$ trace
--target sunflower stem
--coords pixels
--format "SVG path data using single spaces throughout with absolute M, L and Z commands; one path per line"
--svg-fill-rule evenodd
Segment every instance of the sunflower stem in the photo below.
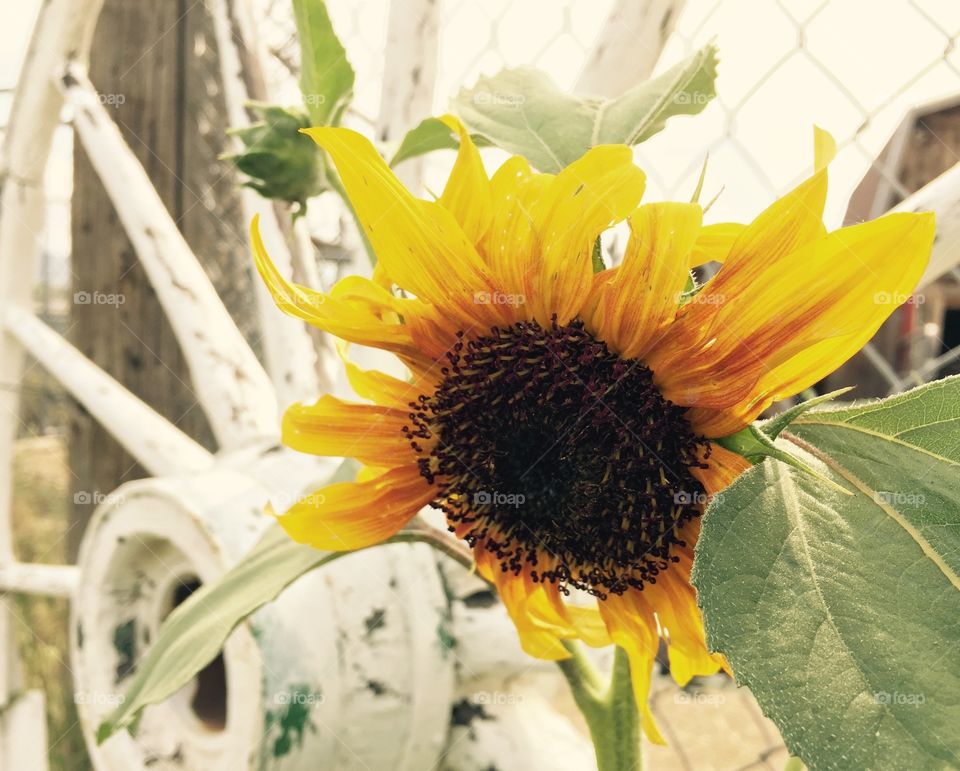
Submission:
M 639 715 L 631 683 L 627 654 L 619 646 L 615 650 L 615 657 L 609 684 L 605 684 L 585 654 L 581 645 L 574 642 L 564 642 L 572 657 L 557 662 L 570 687 L 572 695 L 588 726 L 594 746 L 598 771 L 640 771 L 642 764 Z

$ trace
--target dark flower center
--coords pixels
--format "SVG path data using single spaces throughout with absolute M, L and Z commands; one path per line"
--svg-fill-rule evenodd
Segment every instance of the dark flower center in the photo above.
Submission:
M 670 547 L 683 546 L 678 530 L 702 511 L 704 489 L 690 474 L 707 442 L 693 433 L 680 408 L 664 398 L 653 383 L 652 372 L 638 361 L 623 359 L 591 336 L 577 319 L 568 325 L 544 328 L 535 322 L 521 322 L 468 341 L 461 332 L 442 371 L 443 379 L 433 395 L 418 397 L 407 431 L 425 479 L 439 487 L 436 505 L 445 512 L 451 530 L 460 528 L 469 545 L 494 552 L 504 570 L 519 574 L 525 567 L 535 579 L 585 590 L 599 597 L 655 582 L 657 574 L 677 559 Z M 435 438 L 434 450 L 426 454 L 423 440 Z

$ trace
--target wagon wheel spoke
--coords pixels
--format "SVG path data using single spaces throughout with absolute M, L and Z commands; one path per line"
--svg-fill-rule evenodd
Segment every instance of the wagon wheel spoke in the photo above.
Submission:
M 68 390 L 152 475 L 164 475 L 203 470 L 213 464 L 211 454 L 121 385 L 37 317 L 14 306 L 5 315 L 6 328 L 34 358 Z

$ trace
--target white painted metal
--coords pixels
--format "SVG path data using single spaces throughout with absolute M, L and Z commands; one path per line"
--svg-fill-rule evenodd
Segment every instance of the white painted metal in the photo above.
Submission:
M 0 565 L 0 591 L 33 594 L 51 597 L 73 598 L 79 582 L 79 572 L 76 566 L 33 563 L 10 562 Z
M 28 311 L 14 306 L 8 309 L 5 315 L 7 330 L 108 430 L 150 473 L 158 475 L 200 470 L 209 467 L 214 461 L 210 453 L 118 383 L 57 333 Z
M 194 512 L 209 504 L 170 480 L 144 480 L 120 487 L 97 512 L 84 539 L 79 561 L 82 578 L 71 622 L 71 659 L 78 710 L 95 768 L 122 771 L 140 771 L 158 763 L 190 770 L 244 768 L 250 740 L 263 734 L 258 683 L 262 674 L 257 658 L 256 645 L 248 630 L 232 637 L 224 651 L 228 665 L 225 694 L 221 689 L 221 700 L 200 713 L 191 709 L 192 693 L 184 693 L 146 712 L 135 737 L 122 733 L 98 748 L 93 738 L 97 722 L 120 702 L 126 676 L 172 606 L 177 593 L 195 581 L 211 581 L 227 566 L 224 548 L 208 531 L 203 521 Z M 214 473 L 209 481 L 241 494 L 251 487 L 235 474 Z M 256 533 L 250 521 L 253 509 L 249 504 L 233 513 L 237 527 Z M 223 727 L 210 716 L 227 714 L 227 723 Z
M 177 767 L 189 771 L 247 768 L 275 771 L 384 768 L 411 771 L 434 767 L 445 745 L 453 692 L 453 661 L 438 632 L 448 621 L 447 602 L 429 549 L 400 545 L 352 556 L 302 578 L 233 634 L 224 651 L 227 679 L 224 704 L 192 708 L 196 686 L 146 710 L 135 737 L 122 733 L 92 751 L 98 768 L 131 771 L 150 768 L 152 759 L 178 758 Z M 82 723 L 88 736 L 121 695 L 125 663 L 154 635 L 179 586 L 212 580 L 244 555 L 272 520 L 261 512 L 269 497 L 284 506 L 315 489 L 317 478 L 329 474 L 335 461 L 323 462 L 266 446 L 256 452 L 248 449 L 203 474 L 138 481 L 122 486 L 99 508 L 84 543 L 79 564 L 83 577 L 75 607 L 71 647 L 76 692 L 87 696 L 80 702 Z M 298 719 L 304 732 L 289 744 L 281 740 L 282 722 Z M 215 727 L 210 714 L 227 716 L 224 726 Z
M 616 0 L 578 79 L 575 90 L 580 93 L 612 98 L 649 78 L 659 60 L 662 50 L 686 4 L 686 0 Z
M 479 679 L 462 685 L 448 750 L 440 771 L 524 771 L 543 770 L 596 771 L 596 760 L 591 742 L 569 717 L 559 712 L 551 698 L 558 693 L 555 672 L 553 677 L 528 677 L 505 681 L 501 679 Z
M 6 740 L 0 747 L 0 768 L 16 771 L 40 771 L 47 768 L 47 748 L 49 744 L 45 718 L 45 694 L 38 690 L 30 690 L 14 696 L 10 703 L 5 706 L 3 718 Z
M 202 267 L 193 254 L 139 162 L 127 145 L 94 89 L 79 67 L 73 67 L 62 80 L 67 103 L 73 108 L 73 125 L 117 212 L 176 335 L 189 367 L 193 386 L 220 446 L 229 449 L 253 440 L 277 435 L 278 411 L 273 385 L 231 318 Z
M 93 26 L 100 7 L 100 0 L 50 0 L 41 6 L 36 29 L 25 58 L 0 155 L 0 308 L 29 306 L 33 281 L 32 268 L 40 251 L 46 205 L 42 180 L 53 136 L 63 101 L 52 80 L 68 57 L 84 58 L 89 48 Z M 46 747 L 42 700 L 35 695 L 16 703 L 12 701 L 21 685 L 14 630 L 16 624 L 7 598 L 0 599 L 0 754 L 5 768 L 46 770 Z M 13 444 L 19 424 L 19 400 L 16 388 L 0 388 L 0 567 L 13 562 L 10 508 L 12 489 Z M 0 334 L 0 384 L 20 383 L 23 367 L 23 350 L 5 331 Z

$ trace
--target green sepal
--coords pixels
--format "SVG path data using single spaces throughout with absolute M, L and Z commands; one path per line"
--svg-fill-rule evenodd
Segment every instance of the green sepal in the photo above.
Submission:
M 709 154 L 704 156 L 704 160 L 695 190 L 691 198 L 691 203 L 699 203 L 700 196 L 702 192 L 709 159 Z
M 681 307 L 690 301 L 705 285 L 698 284 L 696 277 L 693 271 L 688 271 L 686 282 L 679 299 L 678 307 Z
M 837 489 L 847 495 L 853 495 L 850 491 L 814 469 L 798 457 L 775 445 L 773 439 L 763 432 L 757 424 L 752 424 L 738 432 L 719 439 L 713 440 L 721 446 L 743 457 L 753 464 L 761 463 L 765 458 L 773 458 L 793 467 Z
M 592 254 L 592 265 L 593 273 L 596 274 L 601 272 L 606 269 L 603 257 L 601 242 L 599 236 L 594 243 Z
M 258 120 L 249 126 L 229 131 L 243 143 L 244 149 L 234 155 L 224 156 L 250 178 L 245 184 L 267 198 L 297 203 L 303 208 L 309 198 L 316 196 L 328 189 L 324 157 L 313 140 L 299 131 L 310 126 L 310 119 L 305 111 L 295 108 L 287 108 L 261 103 L 251 103 L 249 107 Z
M 788 409 L 768 420 L 762 421 L 759 425 L 760 430 L 770 439 L 774 439 L 795 420 L 813 407 L 832 400 L 853 390 L 853 386 L 844 388 L 807 400 Z

